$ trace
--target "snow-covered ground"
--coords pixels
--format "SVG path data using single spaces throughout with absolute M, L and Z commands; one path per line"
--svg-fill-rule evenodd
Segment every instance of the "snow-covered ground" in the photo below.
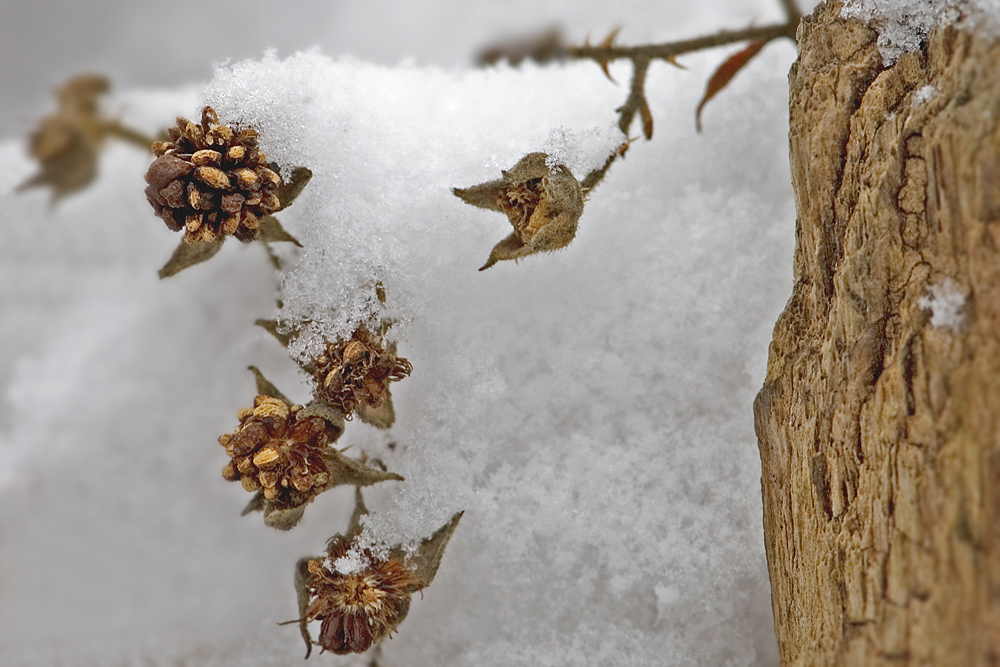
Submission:
M 594 63 L 478 69 L 428 64 L 428 55 L 395 65 L 312 52 L 234 63 L 210 80 L 154 89 L 117 86 L 105 107 L 150 133 L 211 101 L 225 120 L 255 122 L 272 159 L 311 167 L 317 176 L 281 221 L 306 245 L 281 294 L 292 309 L 336 304 L 349 282 L 373 276 L 385 284 L 393 314 L 402 318 L 400 353 L 414 364 L 413 376 L 393 386 L 397 423 L 386 433 L 353 420 L 340 444 L 381 458 L 407 481 L 384 483 L 366 492 L 375 534 L 391 541 L 427 534 L 459 508 L 466 511 L 435 579 L 381 655 L 379 665 L 767 665 L 777 663 L 762 535 L 758 461 L 751 405 L 764 373 L 769 332 L 790 290 L 795 218 L 787 167 L 787 73 L 795 47 L 772 43 L 704 111 L 704 134 L 694 132 L 694 112 L 708 76 L 731 48 L 681 59 L 688 71 L 655 62 L 645 87 L 656 126 L 653 141 L 637 141 L 587 201 L 575 242 L 564 251 L 475 271 L 510 228 L 503 215 L 468 207 L 449 191 L 494 178 L 531 150 L 558 150 L 579 161 L 578 172 L 610 133 L 627 88 L 610 83 Z M 19 137 L 9 136 L 0 150 L 0 665 L 267 665 L 296 663 L 304 651 L 296 628 L 275 625 L 296 616 L 291 570 L 298 556 L 320 553 L 327 537 L 344 529 L 352 506 L 350 489 L 321 495 L 295 531 L 277 534 L 256 516 L 239 517 L 247 494 L 219 476 L 226 456 L 216 442 L 255 396 L 248 364 L 255 364 L 297 401 L 308 399 L 308 388 L 283 349 L 252 321 L 273 315 L 280 282 L 261 246 L 230 243 L 212 261 L 160 282 L 155 274 L 179 240 L 153 215 L 141 191 L 150 156 L 114 143 L 102 155 L 99 181 L 50 210 L 45 192 L 11 193 L 32 170 Z M 779 15 L 769 3 L 678 3 L 677 20 L 660 3 L 632 1 L 617 20 L 595 2 L 543 2 L 545 24 L 562 20 L 580 40 L 588 24 L 598 38 L 620 21 L 620 43 L 683 37 Z M 412 24 L 435 45 L 524 2 L 483 3 L 448 23 L 441 0 Z M 616 63 L 610 73 L 627 83 L 630 66 Z M 381 40 L 373 15 L 357 23 Z M 352 660 L 323 654 L 312 661 L 350 664 Z

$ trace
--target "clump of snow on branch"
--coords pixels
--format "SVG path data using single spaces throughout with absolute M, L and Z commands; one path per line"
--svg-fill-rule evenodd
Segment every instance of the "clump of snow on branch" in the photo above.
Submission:
M 965 326 L 965 311 L 967 300 L 967 294 L 963 286 L 953 279 L 949 277 L 940 283 L 928 286 L 926 295 L 918 299 L 918 305 L 923 309 L 930 310 L 931 314 L 930 322 L 932 326 L 958 332 Z

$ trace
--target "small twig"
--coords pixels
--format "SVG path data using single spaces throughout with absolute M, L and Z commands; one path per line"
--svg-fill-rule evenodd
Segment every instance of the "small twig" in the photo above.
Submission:
M 739 30 L 723 30 L 712 35 L 661 44 L 629 47 L 613 46 L 614 32 L 600 45 L 571 46 L 566 48 L 565 55 L 570 58 L 595 60 L 607 73 L 607 63 L 621 59 L 632 60 L 634 69 L 630 92 L 625 104 L 619 108 L 619 127 L 627 136 L 636 113 L 645 109 L 644 85 L 649 63 L 655 59 L 661 59 L 676 65 L 676 56 L 740 42 L 766 42 L 783 37 L 795 40 L 796 30 L 802 16 L 795 0 L 779 0 L 787 16 L 785 23 Z M 644 114 L 644 132 L 648 139 L 652 133 L 651 119 Z
M 144 150 L 149 151 L 152 143 L 154 140 L 146 135 L 123 125 L 116 120 L 103 123 L 101 129 L 107 134 L 118 138 L 126 142 L 142 148 Z
M 798 19 L 794 22 L 739 30 L 723 30 L 712 35 L 655 45 L 644 45 L 632 47 L 610 46 L 588 46 L 568 47 L 566 52 L 569 57 L 577 59 L 590 59 L 601 62 L 625 59 L 636 61 L 641 58 L 648 60 L 657 59 L 669 60 L 679 55 L 736 43 L 750 41 L 768 41 L 781 37 L 787 37 L 794 40 Z
M 795 0 L 780 0 L 789 23 L 793 23 L 797 25 L 800 21 L 802 17 L 802 13 Z

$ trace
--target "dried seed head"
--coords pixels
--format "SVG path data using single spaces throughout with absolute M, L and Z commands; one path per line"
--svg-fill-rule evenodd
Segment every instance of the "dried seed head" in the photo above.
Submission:
M 529 153 L 509 170 L 502 172 L 502 178 L 464 189 L 453 189 L 454 194 L 470 205 L 504 212 L 514 229 L 513 233 L 495 246 L 481 271 L 502 260 L 517 259 L 541 252 L 550 252 L 568 245 L 575 236 L 578 221 L 583 211 L 583 194 L 579 183 L 566 166 L 551 163 L 546 153 Z
M 343 414 L 347 420 L 361 406 L 376 408 L 385 404 L 389 397 L 389 383 L 400 380 L 409 375 L 413 366 L 405 359 L 397 356 L 385 346 L 381 338 L 362 327 L 356 331 L 349 340 L 327 345 L 325 350 L 312 363 L 314 381 L 316 385 L 315 396 Z
M 290 406 L 280 399 L 262 395 L 255 399 L 253 408 L 240 410 L 240 424 L 232 435 L 221 436 L 218 440 L 232 459 L 222 472 L 225 479 L 232 481 L 240 480 L 246 490 L 272 489 L 266 496 L 274 508 L 283 509 L 302 505 L 324 490 L 331 477 L 329 465 L 334 453 L 329 442 L 339 433 L 322 417 L 302 413 L 301 406 Z
M 361 530 L 360 521 L 367 511 L 359 488 L 355 496 L 355 508 L 347 533 L 348 537 L 337 535 L 328 540 L 326 558 L 302 558 L 296 566 L 295 584 L 299 605 L 299 626 L 309 654 L 313 644 L 307 624 L 315 620 L 321 621 L 319 644 L 323 649 L 339 653 L 363 652 L 379 641 L 390 636 L 406 617 L 412 594 L 432 584 L 446 547 L 463 513 L 459 511 L 444 525 L 414 548 L 406 549 L 406 562 L 404 566 L 404 549 L 398 545 L 390 549 L 387 557 L 377 559 L 355 542 Z M 339 570 L 340 562 L 350 563 L 349 569 Z
M 350 545 L 347 539 L 338 535 L 329 542 L 327 559 L 316 559 L 308 561 L 308 572 L 312 575 L 309 589 L 312 599 L 306 611 L 306 619 L 321 621 L 319 643 L 323 649 L 339 654 L 362 653 L 379 640 L 391 636 L 408 612 L 412 591 L 420 587 L 413 572 L 395 558 L 379 562 L 370 559 L 366 568 L 344 575 L 327 566 L 347 553 Z
M 168 130 L 168 141 L 154 141 L 151 147 L 156 157 L 146 174 L 146 195 L 155 212 L 173 232 L 185 229 L 184 241 L 191 243 L 214 240 L 221 236 L 231 235 L 245 242 L 256 238 L 260 225 L 260 219 L 282 207 L 277 192 L 282 183 L 280 176 L 267 166 L 266 157 L 257 147 L 257 134 L 250 127 L 237 132 L 220 122 L 212 107 L 204 107 L 200 125 L 179 117 L 176 126 Z M 191 218 L 192 214 L 200 214 L 199 219 Z M 186 193 L 186 197 L 178 197 L 179 192 Z

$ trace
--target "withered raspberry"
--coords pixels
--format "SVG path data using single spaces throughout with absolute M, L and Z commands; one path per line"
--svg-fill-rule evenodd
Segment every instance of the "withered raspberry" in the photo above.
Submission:
M 315 396 L 341 412 L 347 420 L 358 409 L 382 407 L 389 399 L 389 383 L 403 379 L 411 373 L 412 365 L 406 359 L 396 356 L 392 347 L 384 344 L 381 337 L 363 328 L 358 328 L 349 340 L 327 344 L 326 351 L 313 362 L 313 378 L 316 384 Z
M 168 141 L 154 141 L 151 147 L 157 157 L 150 166 L 145 177 L 148 184 L 145 193 L 156 214 L 174 231 L 185 230 L 184 241 L 188 243 L 211 242 L 230 234 L 242 241 L 250 241 L 257 237 L 262 218 L 280 208 L 281 204 L 278 194 L 283 179 L 269 167 L 265 155 L 258 147 L 258 133 L 252 128 L 234 129 L 219 122 L 216 112 L 207 105 L 203 110 L 200 124 L 178 117 L 177 125 L 168 130 Z
M 501 260 L 519 259 L 540 252 L 549 252 L 566 246 L 574 239 L 578 222 L 584 207 L 583 192 L 580 184 L 567 167 L 557 164 L 550 164 L 549 155 L 537 152 L 526 155 L 510 170 L 502 172 L 502 178 L 463 189 L 455 188 L 453 193 L 467 203 L 482 208 L 504 212 L 515 231 L 494 247 L 486 263 L 479 270 L 485 270 Z

